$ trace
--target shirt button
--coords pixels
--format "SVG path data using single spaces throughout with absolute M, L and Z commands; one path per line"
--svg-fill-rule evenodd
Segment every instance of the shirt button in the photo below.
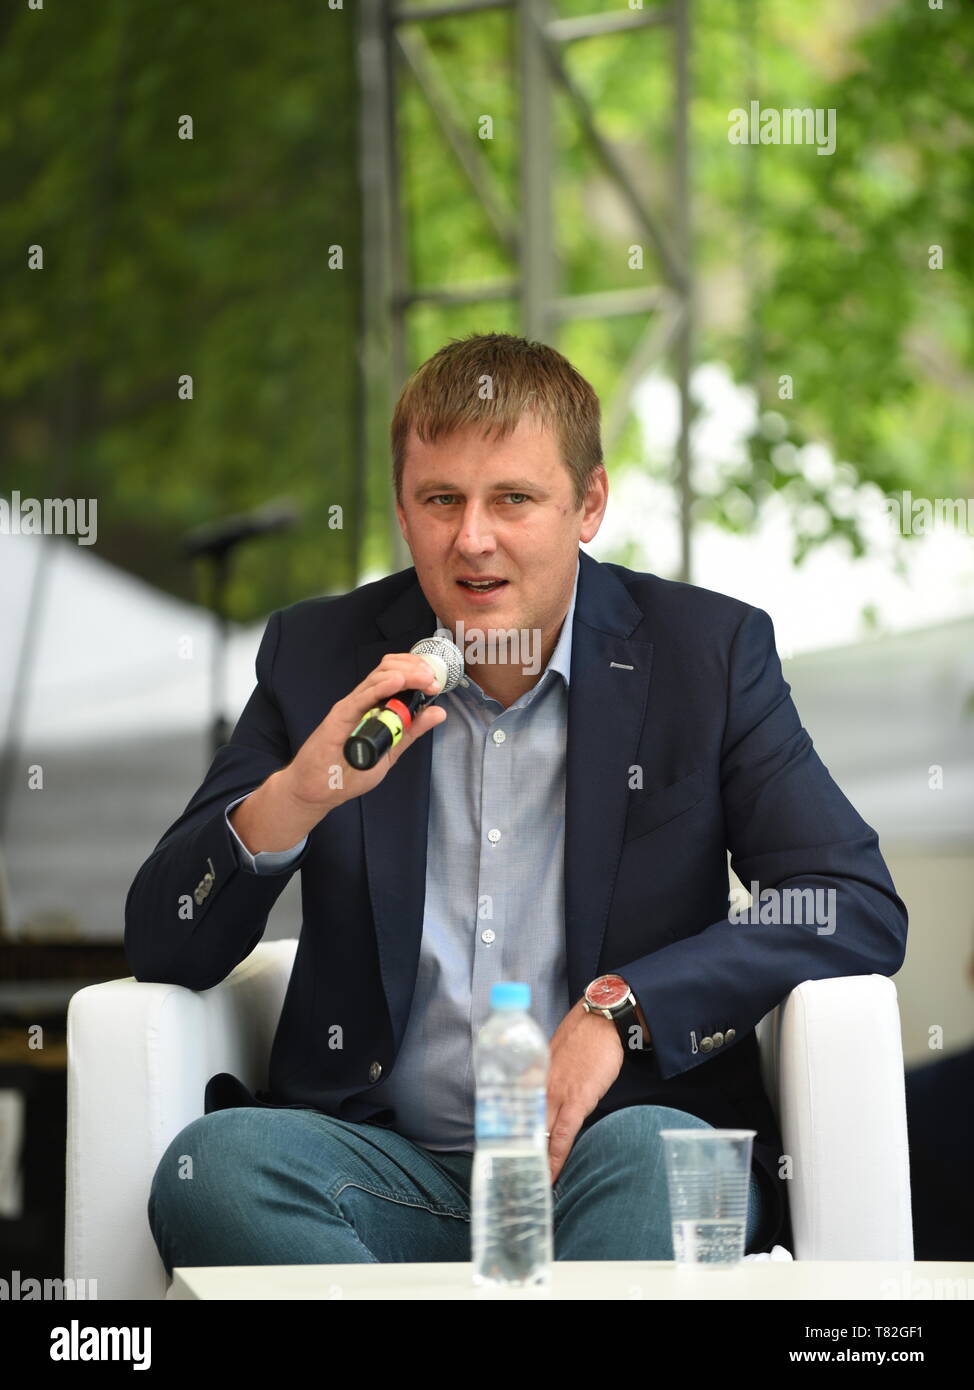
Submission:
M 378 1080 L 382 1072 L 382 1068 L 380 1063 L 375 1061 L 370 1065 L 369 1072 L 369 1078 L 370 1082 L 374 1082 Z
M 724 1039 L 726 1043 L 730 1043 L 736 1035 L 736 1031 L 732 1028 L 728 1028 L 724 1035 Z
M 488 840 L 492 843 L 497 843 L 501 837 L 501 832 L 497 829 L 490 829 L 487 834 Z
M 709 1036 L 705 1036 L 701 1041 L 700 1046 L 701 1051 L 708 1052 L 713 1049 L 714 1043 L 713 1038 Z
M 722 1046 L 724 1042 L 724 1034 L 718 1030 L 713 1036 L 713 1042 L 716 1047 Z
M 504 742 L 506 738 L 506 732 L 502 729 L 498 729 L 493 732 L 492 737 L 495 744 L 500 744 Z
M 495 939 L 495 932 L 489 928 L 482 931 L 481 938 L 484 943 L 490 945 Z

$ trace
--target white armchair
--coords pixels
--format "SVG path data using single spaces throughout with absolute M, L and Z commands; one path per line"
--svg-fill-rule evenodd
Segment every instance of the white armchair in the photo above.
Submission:
M 68 1081 L 66 1184 L 65 1277 L 96 1279 L 99 1299 L 161 1299 L 170 1283 L 152 1238 L 146 1208 L 152 1177 L 166 1147 L 177 1132 L 202 1113 L 206 1081 L 216 1072 L 231 1072 L 253 1089 L 266 1085 L 267 1061 L 294 959 L 295 939 L 262 943 L 220 984 L 203 992 L 127 978 L 82 988 L 70 1001 L 67 1023 Z M 779 1119 L 785 1152 L 793 1157 L 790 1203 L 796 1260 L 913 1260 L 913 1246 L 902 1046 L 895 985 L 887 977 L 872 975 L 805 982 L 757 1026 L 764 1083 Z

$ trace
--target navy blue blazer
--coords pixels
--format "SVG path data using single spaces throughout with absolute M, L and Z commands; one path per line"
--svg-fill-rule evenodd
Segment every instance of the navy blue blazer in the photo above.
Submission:
M 716 1126 L 754 1128 L 754 1166 L 775 1201 L 755 1248 L 791 1243 L 785 1180 L 777 1175 L 782 1142 L 761 1080 L 755 1024 L 804 980 L 867 973 L 894 974 L 904 959 L 908 917 L 879 850 L 878 839 L 831 778 L 800 722 L 776 654 L 772 622 L 764 611 L 720 593 L 598 561 L 581 551 L 573 630 L 566 766 L 565 931 L 570 998 L 577 1002 L 588 982 L 603 972 L 623 974 L 643 1006 L 654 1051 L 627 1053 L 618 1077 L 584 1124 L 632 1104 L 664 1104 L 696 1115 Z M 134 976 L 203 990 L 217 984 L 256 947 L 289 874 L 256 876 L 239 867 L 224 808 L 288 762 L 327 713 L 391 652 L 406 652 L 437 625 L 412 567 L 343 595 L 303 600 L 271 615 L 256 658 L 258 682 L 227 744 L 218 750 L 201 786 L 135 876 L 125 906 L 125 949 Z M 268 1089 L 253 1093 L 228 1073 L 210 1079 L 206 1111 L 239 1104 L 311 1107 L 349 1121 L 395 1126 L 395 1113 L 372 1102 L 369 1088 L 394 1067 L 410 1011 L 422 936 L 432 739 L 426 737 L 407 752 L 376 788 L 334 810 L 312 832 L 299 860 L 304 924 L 270 1059 Z M 812 924 L 742 924 L 729 918 L 727 852 L 745 886 L 834 889 L 836 928 L 829 933 Z M 330 1023 L 343 1025 L 343 1049 L 328 1047 Z

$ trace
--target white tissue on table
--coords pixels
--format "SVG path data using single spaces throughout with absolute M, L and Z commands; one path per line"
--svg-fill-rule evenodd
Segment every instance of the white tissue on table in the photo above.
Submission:
M 746 1260 L 765 1261 L 763 1260 L 782 1261 L 792 1261 L 794 1257 L 785 1247 L 776 1244 L 770 1253 L 766 1252 L 748 1254 L 743 1257 Z

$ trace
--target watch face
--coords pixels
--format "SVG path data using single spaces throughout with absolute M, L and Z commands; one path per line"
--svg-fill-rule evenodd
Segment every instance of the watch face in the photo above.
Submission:
M 619 976 L 607 975 L 598 978 L 588 987 L 587 996 L 592 1003 L 599 1007 L 612 1007 L 621 1003 L 627 998 L 629 993 L 628 986 Z

